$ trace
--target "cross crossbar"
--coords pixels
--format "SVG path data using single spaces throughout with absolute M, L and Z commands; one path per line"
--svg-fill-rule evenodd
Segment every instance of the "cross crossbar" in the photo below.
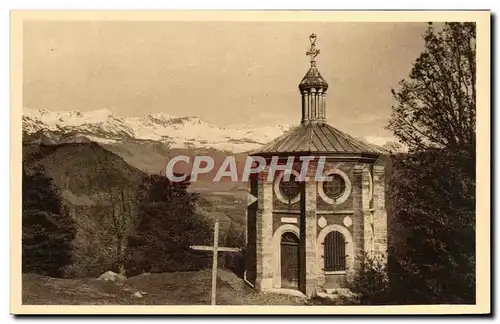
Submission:
M 214 228 L 214 242 L 213 246 L 193 245 L 190 246 L 190 249 L 202 251 L 209 251 L 213 252 L 212 269 L 212 287 L 211 304 L 214 305 L 216 304 L 216 288 L 217 268 L 218 260 L 217 262 L 218 252 L 239 252 L 243 249 L 239 248 L 225 247 L 218 247 L 219 229 L 219 221 L 218 216 L 215 221 Z
M 193 245 L 189 247 L 194 250 L 207 251 L 214 251 L 214 247 L 212 246 Z M 217 252 L 239 252 L 243 249 L 240 248 L 226 247 L 217 247 Z

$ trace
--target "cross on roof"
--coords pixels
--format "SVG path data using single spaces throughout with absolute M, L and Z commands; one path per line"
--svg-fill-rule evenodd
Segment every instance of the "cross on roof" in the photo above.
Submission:
M 317 50 L 315 44 L 317 37 L 314 33 L 309 36 L 309 38 L 311 43 L 311 47 L 310 48 L 306 53 L 306 55 L 310 56 L 311 67 L 315 65 L 315 58 L 320 52 L 320 51 L 318 48 Z

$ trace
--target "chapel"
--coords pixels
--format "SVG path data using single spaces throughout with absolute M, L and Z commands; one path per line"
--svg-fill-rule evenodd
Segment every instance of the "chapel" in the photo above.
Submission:
M 250 154 L 266 158 L 268 163 L 273 156 L 278 156 L 280 163 L 287 163 L 289 156 L 293 157 L 293 169 L 289 178 L 284 177 L 284 172 L 276 172 L 273 179 L 268 179 L 269 163 L 263 171 L 250 178 L 249 183 L 250 198 L 247 210 L 247 220 L 245 266 L 245 280 L 258 291 L 298 290 L 310 298 L 318 293 L 347 287 L 348 280 L 355 280 L 356 273 L 360 268 L 362 255 L 376 253 L 387 258 L 387 215 L 385 205 L 385 171 L 383 154 L 380 150 L 337 129 L 327 123 L 326 98 L 329 86 L 316 66 L 316 56 L 320 53 L 316 46 L 317 36 L 313 33 L 310 37 L 310 48 L 306 53 L 310 58 L 310 67 L 298 86 L 301 97 L 301 124 Z M 306 179 L 299 178 L 302 162 L 300 158 L 305 156 L 315 157 L 309 163 Z M 324 157 L 323 176 L 329 176 L 329 181 L 317 181 L 315 175 L 320 157 Z

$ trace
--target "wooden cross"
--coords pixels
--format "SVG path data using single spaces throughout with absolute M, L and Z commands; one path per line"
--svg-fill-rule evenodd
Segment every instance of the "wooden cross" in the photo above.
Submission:
M 216 290 L 217 272 L 218 256 L 218 252 L 240 252 L 242 248 L 220 247 L 218 246 L 219 234 L 219 219 L 217 215 L 214 226 L 214 241 L 213 246 L 209 246 L 193 245 L 189 247 L 194 250 L 207 251 L 213 251 L 212 278 L 212 286 L 211 301 L 211 305 L 216 305 Z

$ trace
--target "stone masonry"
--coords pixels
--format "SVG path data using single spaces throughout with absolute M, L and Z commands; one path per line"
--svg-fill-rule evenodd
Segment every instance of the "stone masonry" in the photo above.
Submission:
M 264 171 L 259 174 L 258 189 L 258 206 L 256 224 L 256 279 L 255 286 L 259 291 L 264 291 L 272 288 L 273 272 L 272 230 L 272 211 L 273 183 L 267 179 L 268 173 L 267 167 Z

